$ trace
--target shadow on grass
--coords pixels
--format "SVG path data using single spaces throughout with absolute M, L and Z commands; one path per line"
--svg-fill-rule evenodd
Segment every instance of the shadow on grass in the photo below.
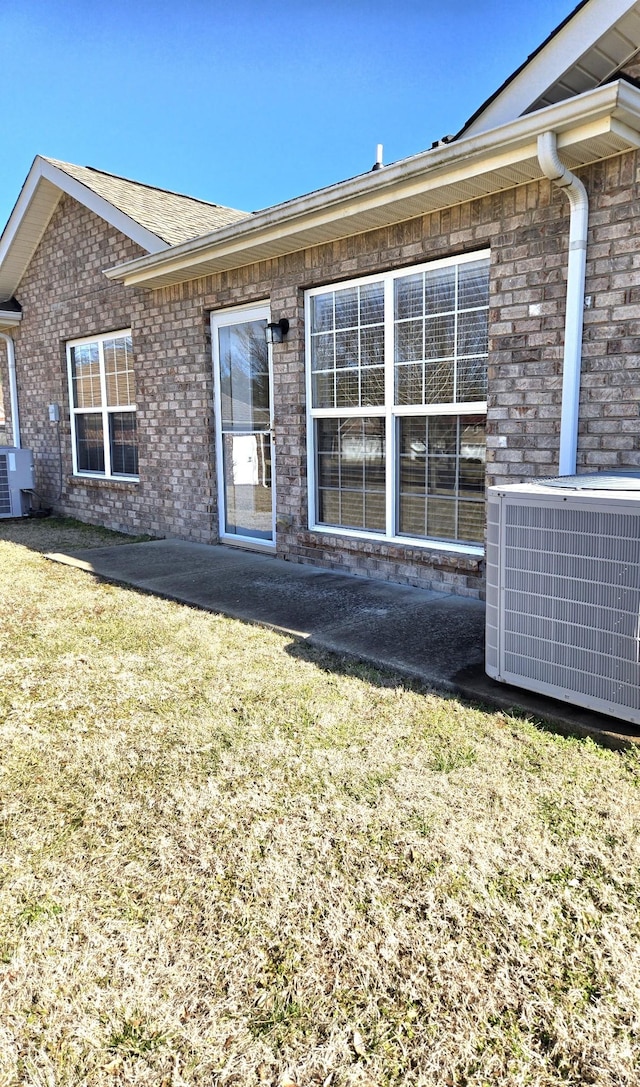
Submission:
M 581 713 L 565 706 L 555 706 L 552 699 L 532 695 L 540 705 L 541 710 L 539 714 L 517 704 L 518 692 L 513 688 L 501 688 L 503 705 L 492 702 L 490 697 L 473 697 L 460 692 L 442 690 L 400 673 L 387 670 L 357 657 L 325 649 L 303 639 L 293 639 L 284 649 L 293 658 L 312 664 L 327 674 L 356 677 L 379 688 L 401 688 L 421 695 L 434 695 L 443 700 L 459 703 L 467 707 L 490 715 L 501 714 L 514 721 L 534 727 L 540 731 L 585 743 L 595 742 L 604 747 L 617 749 L 636 746 L 638 732 L 631 727 L 627 728 L 614 719 L 609 720 L 586 712 L 581 716 L 593 719 L 591 724 L 558 719 L 554 714 Z
M 8 518 L 0 520 L 0 542 L 4 541 L 14 543 L 39 553 L 69 550 L 77 550 L 126 544 L 148 542 L 156 538 L 149 535 L 130 535 L 83 522 L 70 517 L 45 517 Z
M 465 669 L 455 677 L 457 690 L 453 691 L 426 684 L 408 672 L 396 671 L 345 651 L 334 651 L 288 632 L 284 635 L 290 639 L 284 650 L 292 657 L 312 664 L 323 672 L 356 677 L 374 686 L 388 688 L 399 687 L 420 694 L 437 694 L 440 698 L 457 701 L 467 706 L 492 714 L 499 712 L 549 733 L 584 741 L 591 740 L 607 747 L 622 748 L 638 743 L 638 730 L 609 718 L 535 694 L 499 684 L 485 676 L 481 666 Z M 37 553 L 63 552 L 148 542 L 157 538 L 149 535 L 132 536 L 65 517 L 8 519 L 0 521 L 0 542 L 8 541 Z M 110 582 L 128 591 L 147 596 L 162 596 L 162 593 L 131 586 L 125 582 L 93 574 L 100 582 Z M 269 628 L 269 622 L 233 617 L 238 621 Z M 174 596 L 165 596 L 176 603 L 199 610 L 197 606 Z M 275 624 L 270 628 L 282 632 Z

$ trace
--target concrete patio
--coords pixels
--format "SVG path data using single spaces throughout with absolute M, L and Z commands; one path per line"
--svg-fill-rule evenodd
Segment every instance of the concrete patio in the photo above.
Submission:
M 480 601 L 286 562 L 272 556 L 223 546 L 210 546 L 174 540 L 159 540 L 49 555 L 51 559 L 79 568 L 107 580 L 209 611 L 274 628 L 323 649 L 356 658 L 399 673 L 430 687 L 488 707 L 526 713 L 564 732 L 589 736 L 613 747 L 640 741 L 638 730 L 619 721 L 492 681 L 484 672 L 484 605 Z

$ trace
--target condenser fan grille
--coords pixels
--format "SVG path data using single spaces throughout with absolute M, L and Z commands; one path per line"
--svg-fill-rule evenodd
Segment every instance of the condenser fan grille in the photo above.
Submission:
M 496 678 L 631 720 L 640 722 L 640 495 L 631 500 L 628 492 L 619 502 L 611 492 L 595 495 L 548 491 L 542 497 L 537 488 L 493 488 L 490 497 L 487 561 L 487 672 Z
M 11 513 L 11 497 L 9 485 L 9 476 L 8 471 L 7 454 L 0 454 L 0 515 L 7 515 Z

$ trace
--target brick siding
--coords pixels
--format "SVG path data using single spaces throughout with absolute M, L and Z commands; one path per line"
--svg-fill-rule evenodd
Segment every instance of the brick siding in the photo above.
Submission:
M 66 196 L 61 202 L 17 294 L 25 314 L 16 338 L 24 444 L 35 448 L 39 487 L 49 498 L 57 494 L 58 462 L 55 428 L 47 422 L 46 404 L 53 399 L 62 405 L 63 492 L 59 509 L 115 527 L 208 542 L 217 540 L 212 369 L 209 312 L 268 299 L 274 319 L 287 315 L 292 325 L 286 341 L 274 349 L 274 398 L 276 441 L 277 553 L 283 558 L 469 595 L 482 594 L 483 560 L 428 547 L 346 538 L 330 531 L 309 532 L 307 520 L 306 447 L 303 305 L 305 289 L 484 248 L 491 249 L 487 483 L 514 482 L 557 473 L 560 419 L 569 207 L 566 197 L 545 180 L 393 226 L 152 293 L 110 285 L 100 270 L 137 255 L 136 247 Z M 585 312 L 578 460 L 580 469 L 640 467 L 640 248 L 638 232 L 640 161 L 633 152 L 579 171 L 590 197 L 586 292 L 593 304 Z M 118 484 L 72 479 L 64 346 L 67 339 L 129 326 L 133 331 L 140 440 L 140 484 Z
M 203 332 L 205 322 L 201 311 L 194 315 L 186 306 L 172 332 L 172 346 L 167 355 L 152 349 L 159 320 L 153 295 L 109 283 L 102 270 L 143 255 L 141 248 L 67 195 L 63 195 L 16 293 L 23 309 L 22 323 L 12 334 L 15 339 L 22 445 L 35 451 L 37 493 L 58 512 L 129 533 L 144 532 L 210 541 L 212 489 L 210 364 L 207 358 Z M 140 482 L 117 482 L 72 476 L 70 421 L 66 355 L 67 340 L 132 327 L 134 347 L 139 438 Z M 48 404 L 60 404 L 60 427 L 48 421 Z M 8 377 L 4 357 L 0 377 L 8 412 Z M 7 418 L 4 441 L 11 445 L 11 420 Z

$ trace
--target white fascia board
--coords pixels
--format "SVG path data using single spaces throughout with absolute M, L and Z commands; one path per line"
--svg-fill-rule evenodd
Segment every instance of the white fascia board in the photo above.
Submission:
M 0 330 L 5 330 L 14 328 L 18 326 L 22 319 L 22 314 L 10 311 L 3 311 L 0 307 Z
M 558 134 L 558 147 L 570 146 L 574 131 L 581 137 L 611 130 L 613 117 L 618 117 L 620 126 L 626 126 L 632 147 L 640 147 L 640 90 L 621 82 L 616 82 L 517 119 L 505 126 L 428 151 L 367 174 L 274 207 L 201 238 L 170 248 L 163 253 L 139 259 L 104 271 L 107 278 L 131 285 L 153 285 L 154 278 L 170 272 L 182 273 L 182 279 L 198 278 L 198 268 L 214 258 L 237 254 L 238 266 L 242 266 L 242 252 L 258 245 L 266 245 L 343 218 L 360 214 L 427 191 L 431 191 L 537 157 L 537 137 L 542 131 L 553 130 Z
M 503 124 L 520 116 L 587 53 L 614 24 L 637 5 L 637 0 L 592 0 L 577 12 L 507 85 L 464 132 L 465 137 L 477 134 Z
M 39 164 L 42 160 L 37 156 L 22 187 L 18 198 L 0 238 L 0 266 L 4 260 L 9 250 L 30 205 L 41 175 L 41 169 Z M 52 203 L 51 214 L 55 206 L 57 199 Z
M 42 176 L 54 183 L 63 191 L 118 230 L 148 252 L 155 253 L 162 251 L 169 246 L 166 242 L 116 207 L 87 186 L 51 163 L 41 159 L 42 165 Z
M 122 212 L 92 190 L 40 156 L 36 156 L 18 199 L 0 239 L 0 271 L 6 262 L 11 263 L 11 254 L 13 249 L 16 267 L 9 270 L 7 282 L 0 272 L 1 289 L 6 298 L 10 297 L 18 285 L 26 266 L 24 257 L 15 258 L 15 249 L 20 246 L 20 236 L 28 233 L 29 241 L 24 244 L 23 253 L 30 259 L 45 230 L 62 193 L 66 193 L 138 244 L 149 253 L 156 253 L 168 248 L 167 243 Z M 43 182 L 50 184 L 46 197 L 33 201 L 37 193 L 42 197 Z

